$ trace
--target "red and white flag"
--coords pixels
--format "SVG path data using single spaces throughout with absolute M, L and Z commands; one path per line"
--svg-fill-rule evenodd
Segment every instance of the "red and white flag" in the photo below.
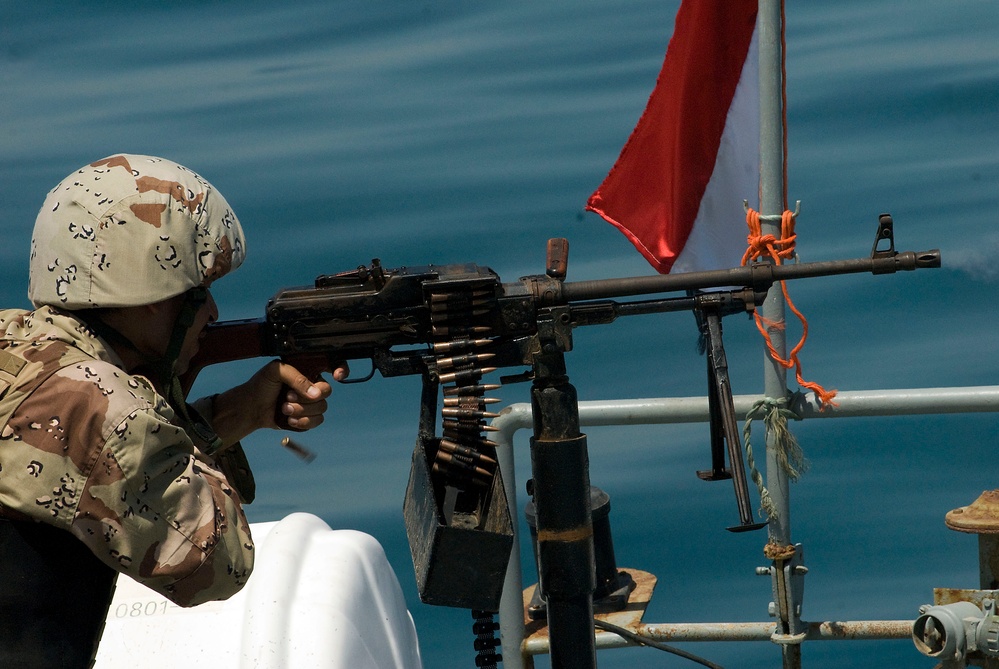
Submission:
M 608 176 L 588 200 L 587 207 L 620 229 L 660 273 L 704 270 L 738 266 L 746 247 L 745 199 L 756 205 L 759 191 L 759 95 L 756 28 L 757 0 L 682 0 L 658 81 L 644 112 Z

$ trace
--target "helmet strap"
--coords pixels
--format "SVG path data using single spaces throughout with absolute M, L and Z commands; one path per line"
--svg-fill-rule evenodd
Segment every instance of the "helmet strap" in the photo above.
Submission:
M 184 302 L 175 322 L 165 354 L 156 366 L 167 401 L 182 420 L 187 431 L 205 443 L 207 453 L 214 454 L 222 448 L 223 443 L 211 426 L 187 401 L 179 378 L 176 372 L 176 364 L 187 335 L 195 320 L 197 314 L 208 298 L 208 290 L 203 285 L 187 290 Z
M 208 422 L 187 403 L 176 369 L 176 365 L 185 340 L 198 312 L 208 298 L 208 289 L 200 286 L 187 290 L 184 302 L 174 323 L 167 347 L 162 356 L 153 356 L 139 350 L 132 341 L 105 322 L 98 313 L 91 311 L 77 313 L 96 333 L 114 346 L 131 350 L 142 358 L 141 371 L 151 379 L 157 389 L 161 392 L 182 422 L 183 428 L 206 444 L 208 453 L 213 454 L 222 448 L 223 444 Z

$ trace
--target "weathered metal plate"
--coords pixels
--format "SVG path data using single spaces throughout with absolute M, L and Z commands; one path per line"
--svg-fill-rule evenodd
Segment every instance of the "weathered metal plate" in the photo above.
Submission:
M 981 607 L 985 599 L 995 599 L 999 592 L 992 590 L 959 589 L 955 588 L 934 588 L 933 592 L 934 596 L 933 601 L 935 605 L 946 605 L 958 602 L 971 602 L 977 606 Z
M 945 517 L 945 524 L 951 529 L 962 532 L 980 534 L 999 534 L 999 490 L 984 491 L 972 504 L 948 512 Z
M 653 573 L 627 568 L 618 568 L 632 577 L 635 586 L 624 609 L 613 612 L 596 614 L 596 618 L 629 630 L 636 632 L 641 624 L 643 617 L 652 597 L 658 579 Z M 537 585 L 524 589 L 523 594 L 525 629 L 525 644 L 534 641 L 548 638 L 548 628 L 545 620 L 533 620 L 528 616 L 527 608 L 530 603 Z M 597 637 L 606 636 L 616 636 L 611 633 L 598 630 Z

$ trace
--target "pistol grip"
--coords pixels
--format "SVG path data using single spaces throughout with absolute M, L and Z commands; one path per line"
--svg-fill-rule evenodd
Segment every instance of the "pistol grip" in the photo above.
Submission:
M 282 357 L 282 362 L 295 368 L 313 382 L 319 381 L 323 372 L 331 371 L 332 366 L 327 356 L 320 353 L 318 354 L 302 354 Z M 303 428 L 297 428 L 289 425 L 287 416 L 283 414 L 282 408 L 287 400 L 287 393 L 291 390 L 289 386 L 283 385 L 274 408 L 274 422 L 280 429 L 297 432 L 305 432 Z

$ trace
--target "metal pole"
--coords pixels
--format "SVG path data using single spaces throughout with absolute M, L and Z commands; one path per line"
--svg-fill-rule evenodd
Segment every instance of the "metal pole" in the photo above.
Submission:
M 520 556 L 520 533 L 517 529 L 520 511 L 518 507 L 515 459 L 512 440 L 513 435 L 511 432 L 506 438 L 497 441 L 497 459 L 502 473 L 510 514 L 514 527 L 513 544 L 504 583 L 499 612 L 501 643 L 504 669 L 534 669 L 533 659 L 521 652 L 520 647 L 526 635 L 522 594 L 523 580 Z M 526 419 L 524 428 L 532 423 L 530 405 L 521 405 Z
M 832 419 L 836 418 L 965 413 L 999 413 L 999 386 L 987 386 L 841 391 L 837 395 L 837 407 L 822 412 L 813 393 L 807 393 L 790 408 L 804 419 Z M 709 419 L 708 400 L 704 396 L 587 401 L 578 404 L 580 426 L 589 426 L 703 423 Z M 502 445 L 511 444 L 515 432 L 533 426 L 530 403 L 518 403 L 507 406 L 491 424 L 501 430 L 490 437 Z M 755 395 L 734 395 L 736 416 L 742 421 L 761 396 Z M 501 463 L 505 483 L 513 478 L 512 459 L 509 470 Z
M 785 200 L 783 166 L 783 122 L 781 52 L 781 0 L 760 0 L 758 20 L 759 42 L 761 187 L 761 214 L 768 219 L 783 213 Z M 787 478 L 775 461 L 773 445 L 767 444 L 767 485 L 778 512 L 778 518 L 771 521 L 769 531 L 771 541 L 785 545 L 790 544 L 791 536 Z M 782 398 L 786 396 L 786 370 L 772 359 L 766 351 L 764 370 L 764 393 L 769 398 Z M 785 304 L 780 287 L 775 285 L 769 291 L 761 310 L 762 316 L 769 321 L 783 323 L 785 319 Z M 771 328 L 769 332 L 773 346 L 781 357 L 786 357 L 786 343 L 783 329 Z M 771 219 L 762 223 L 762 232 L 780 237 L 780 225 Z
M 534 434 L 531 440 L 532 490 L 536 513 L 539 587 L 547 606 L 547 621 L 551 646 L 551 664 L 553 669 L 591 669 L 596 667 L 595 637 L 592 596 L 596 585 L 595 562 L 590 502 L 589 467 L 586 436 L 580 433 L 577 395 L 566 374 L 564 354 L 559 347 L 557 334 L 559 326 L 567 327 L 568 321 L 553 314 L 551 319 L 539 320 L 539 338 L 541 351 L 533 355 L 534 380 L 531 391 Z
M 785 183 L 784 109 L 782 0 L 760 0 L 758 19 L 760 102 L 761 197 L 762 231 L 780 238 L 781 232 L 777 217 L 784 211 L 786 202 Z M 800 639 L 804 636 L 799 612 L 803 586 L 801 578 L 790 578 L 789 561 L 775 559 L 771 570 L 774 599 L 777 608 L 778 632 L 786 640 L 782 645 L 783 665 L 785 669 L 795 669 L 801 666 Z M 768 434 L 766 465 L 767 487 L 776 510 L 776 517 L 769 521 L 769 543 L 782 547 L 791 546 L 791 525 L 788 477 L 779 464 L 777 445 Z M 786 397 L 786 370 L 774 361 L 767 351 L 764 366 L 764 393 L 769 398 L 779 399 Z M 769 322 L 784 324 L 785 320 L 785 304 L 779 284 L 771 287 L 761 310 L 762 316 Z M 783 329 L 771 328 L 769 332 L 774 349 L 781 358 L 786 358 L 786 343 Z M 799 548 L 793 569 L 798 569 L 802 558 Z
M 637 625 L 632 631 L 643 637 L 666 643 L 689 642 L 749 642 L 772 641 L 775 624 L 771 622 L 718 622 L 714 623 L 670 623 Z M 808 623 L 805 634 L 808 641 L 894 640 L 911 638 L 913 620 L 871 620 L 867 621 L 828 621 Z M 601 649 L 618 648 L 636 644 L 612 633 L 602 631 L 597 637 L 597 647 Z M 524 653 L 530 655 L 538 655 L 549 651 L 548 639 L 540 638 L 525 644 Z
M 983 590 L 995 590 L 999 585 L 999 535 L 982 533 L 978 535 L 979 543 L 980 587 Z

